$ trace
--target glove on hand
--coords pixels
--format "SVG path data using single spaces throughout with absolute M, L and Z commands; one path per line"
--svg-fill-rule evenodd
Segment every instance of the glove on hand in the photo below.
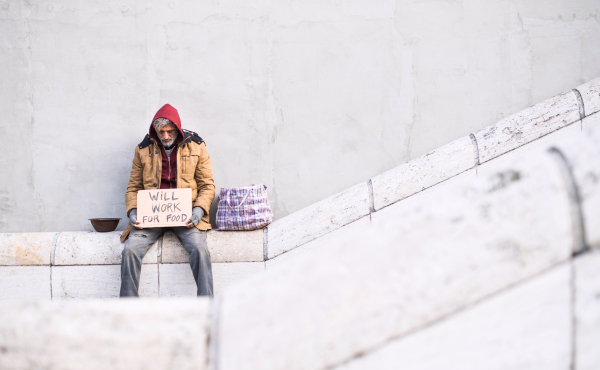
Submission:
M 201 218 L 204 216 L 204 212 L 201 207 L 193 207 L 191 220 L 195 227 L 199 223 Z
M 134 227 L 137 220 L 137 211 L 138 210 L 134 209 L 129 213 L 129 224 L 133 227 Z

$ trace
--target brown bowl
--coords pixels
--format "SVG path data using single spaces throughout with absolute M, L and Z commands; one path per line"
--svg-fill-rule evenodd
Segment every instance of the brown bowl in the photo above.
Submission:
M 90 220 L 93 227 L 97 232 L 108 232 L 113 231 L 116 229 L 121 218 L 95 218 L 93 219 L 88 219 Z

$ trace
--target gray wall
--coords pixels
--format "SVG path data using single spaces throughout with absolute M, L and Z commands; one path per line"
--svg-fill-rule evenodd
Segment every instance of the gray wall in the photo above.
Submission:
M 124 195 L 134 147 L 143 137 L 156 110 L 166 102 L 178 108 L 184 127 L 196 131 L 206 140 L 212 158 L 217 187 L 266 183 L 277 219 L 538 102 L 600 76 L 600 2 L 591 0 L 508 1 L 326 0 L 154 1 L 130 0 L 84 2 L 69 0 L 52 3 L 34 0 L 25 2 L 0 0 L 0 136 L 3 152 L 0 158 L 0 232 L 90 230 L 90 217 L 124 217 Z

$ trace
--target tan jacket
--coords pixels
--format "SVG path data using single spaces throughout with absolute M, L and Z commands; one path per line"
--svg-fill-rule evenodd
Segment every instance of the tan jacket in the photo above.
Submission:
M 198 136 L 185 130 L 185 136 L 177 151 L 177 188 L 192 188 L 192 201 L 193 207 L 202 207 L 204 215 L 196 227 L 200 230 L 208 230 L 212 228 L 209 222 L 209 210 L 215 194 L 215 189 L 210 157 L 207 151 L 205 143 Z M 128 217 L 130 211 L 137 208 L 137 191 L 143 190 L 159 189 L 162 170 L 162 159 L 159 147 L 155 140 L 147 136 L 143 142 L 136 146 L 130 177 L 125 196 L 127 213 Z M 126 240 L 132 228 L 129 223 L 121 237 L 122 243 Z

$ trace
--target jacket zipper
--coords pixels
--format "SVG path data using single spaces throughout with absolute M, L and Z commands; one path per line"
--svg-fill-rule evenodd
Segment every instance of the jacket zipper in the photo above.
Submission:
M 160 189 L 161 183 L 161 177 L 159 174 L 159 166 L 160 162 L 158 160 L 159 156 L 155 156 L 155 160 L 157 161 L 156 169 L 157 185 L 158 183 L 157 189 Z M 154 150 L 159 149 L 157 145 Z M 161 170 L 162 172 L 162 169 Z
M 169 169 L 169 183 L 170 189 L 172 188 L 171 177 L 171 171 L 170 156 L 172 153 L 172 151 L 168 157 Z

